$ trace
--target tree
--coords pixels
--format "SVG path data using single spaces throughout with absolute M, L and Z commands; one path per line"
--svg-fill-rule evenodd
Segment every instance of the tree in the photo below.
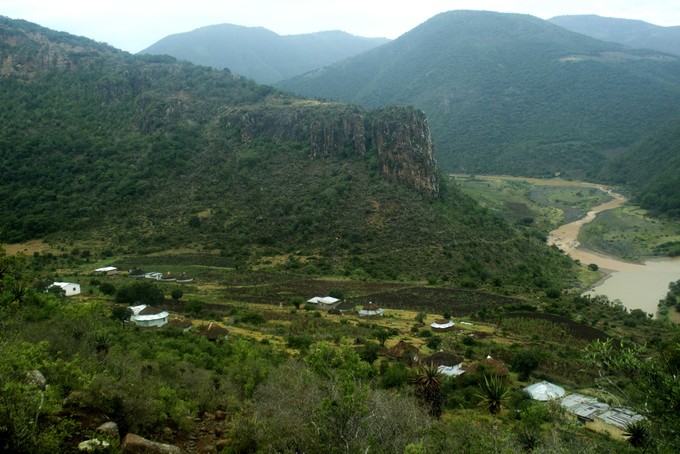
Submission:
M 510 394 L 510 389 L 507 383 L 501 378 L 495 374 L 490 376 L 484 375 L 483 381 L 479 384 L 477 396 L 481 399 L 479 405 L 486 407 L 491 414 L 497 414 L 501 412 L 503 408 L 507 406 L 507 402 Z
M 158 305 L 163 303 L 164 299 L 163 291 L 153 283 L 145 281 L 133 283 L 129 286 L 119 289 L 116 294 L 116 303 L 121 304 L 133 305 L 137 304 Z
M 421 324 L 425 324 L 424 323 L 425 318 L 426 320 L 427 314 L 426 312 L 418 312 L 415 318 L 416 321 Z
M 511 369 L 519 374 L 519 379 L 523 381 L 528 380 L 531 374 L 537 369 L 540 364 L 542 354 L 533 348 L 521 351 L 514 356 L 511 363 Z
M 177 300 L 181 299 L 183 295 L 183 291 L 180 289 L 174 289 L 171 293 L 171 297 L 175 300 Z
M 109 296 L 113 295 L 116 293 L 116 289 L 114 285 L 108 282 L 103 282 L 105 283 L 100 284 L 99 289 L 100 290 L 102 294 Z
M 610 338 L 603 342 L 596 340 L 586 348 L 586 359 L 601 373 L 598 381 L 603 390 L 617 394 L 638 412 L 648 419 L 649 437 L 654 437 L 656 443 L 667 446 L 668 451 L 680 452 L 680 420 L 677 416 L 680 411 L 680 342 L 674 341 L 654 352 L 639 344 L 623 344 L 616 346 Z M 631 432 L 630 436 L 637 435 Z
M 435 335 L 433 335 L 427 339 L 426 344 L 430 349 L 434 350 L 438 350 L 441 345 L 442 341 L 442 337 Z
M 428 413 L 435 418 L 440 418 L 442 411 L 442 407 L 444 399 L 442 389 L 442 381 L 443 375 L 439 372 L 438 367 L 433 363 L 428 364 L 423 364 L 412 370 L 410 382 L 416 387 L 416 394 L 428 407 Z
M 132 310 L 128 307 L 120 306 L 115 306 L 111 311 L 111 319 L 123 322 L 129 320 L 133 314 Z
M 380 343 L 380 345 L 384 347 L 387 339 L 391 336 L 391 332 L 389 330 L 383 329 L 377 329 L 373 334 L 373 335 Z
M 359 353 L 361 359 L 368 363 L 372 365 L 378 358 L 378 345 L 373 342 L 366 342 L 363 349 Z

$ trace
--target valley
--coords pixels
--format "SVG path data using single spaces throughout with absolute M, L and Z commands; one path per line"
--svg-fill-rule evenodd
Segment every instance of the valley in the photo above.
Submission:
M 670 286 L 656 320 L 636 306 L 585 290 L 624 274 L 600 261 L 602 253 L 622 258 L 626 264 L 680 254 L 680 228 L 676 221 L 676 121 L 680 96 L 679 59 L 587 38 L 531 16 L 469 11 L 442 13 L 395 40 L 364 42 L 372 49 L 281 83 L 282 88 L 304 85 L 314 100 L 260 84 L 232 71 L 197 65 L 166 55 L 132 55 L 98 42 L 0 16 L 0 165 L 0 413 L 0 452 L 32 453 L 74 452 L 86 440 L 117 454 L 135 453 L 129 444 L 142 437 L 171 453 L 433 453 L 676 452 L 680 447 L 680 327 L 669 321 L 680 306 L 680 281 Z M 629 408 L 627 423 L 578 419 L 568 406 L 528 398 L 525 386 L 543 381 L 558 384 L 570 395 L 598 401 L 598 408 Z M 454 169 L 552 178 L 447 176 Z M 258 35 L 281 41 L 266 30 L 228 26 L 230 36 Z M 257 45 L 247 51 L 250 62 L 266 62 Z M 263 70 L 276 81 L 288 73 L 272 65 Z M 563 250 L 581 243 L 568 254 L 595 251 L 576 262 Z M 546 240 L 564 224 L 559 243 Z M 616 188 L 569 180 L 578 176 Z

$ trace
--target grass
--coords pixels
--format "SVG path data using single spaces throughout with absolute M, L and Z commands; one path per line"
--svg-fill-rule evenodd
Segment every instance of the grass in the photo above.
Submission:
M 630 260 L 638 260 L 650 257 L 668 255 L 668 248 L 680 242 L 680 224 L 674 221 L 648 217 L 645 211 L 634 207 L 629 206 L 600 213 L 594 221 L 583 228 L 579 235 L 579 240 L 584 247 L 600 252 Z
M 588 183 L 553 179 L 547 180 L 523 179 L 499 176 L 486 176 L 482 177 L 455 177 L 456 182 L 462 190 L 480 203 L 506 219 L 509 223 L 531 225 L 546 233 L 564 223 L 571 222 L 585 215 L 591 208 L 607 201 L 610 197 Z

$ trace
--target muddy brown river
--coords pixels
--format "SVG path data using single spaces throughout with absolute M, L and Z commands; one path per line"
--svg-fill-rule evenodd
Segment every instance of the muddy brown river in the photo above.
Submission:
M 548 244 L 553 244 L 557 246 L 573 258 L 578 260 L 585 265 L 593 263 L 598 265 L 600 269 L 606 273 L 606 277 L 586 293 L 590 295 L 606 295 L 611 300 L 619 299 L 628 310 L 640 309 L 647 313 L 656 314 L 659 300 L 665 297 L 670 282 L 680 279 L 680 259 L 674 258 L 648 260 L 641 263 L 634 263 L 620 260 L 615 257 L 597 253 L 581 246 L 578 241 L 578 233 L 583 226 L 593 221 L 598 213 L 619 207 L 625 203 L 626 199 L 622 196 L 601 185 L 582 183 L 586 186 L 598 188 L 613 197 L 610 201 L 595 207 L 583 218 L 568 224 L 563 225 L 551 232 L 548 238 Z

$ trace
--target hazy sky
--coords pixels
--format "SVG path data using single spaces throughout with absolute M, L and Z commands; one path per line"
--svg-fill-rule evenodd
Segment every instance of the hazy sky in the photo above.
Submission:
M 595 14 L 603 16 L 636 19 L 663 26 L 680 25 L 680 4 L 675 0 L 422 0 L 209 0 L 0 0 L 0 14 L 15 19 L 24 19 L 52 29 L 88 37 L 133 53 L 144 49 L 167 35 L 189 31 L 203 26 L 226 23 L 248 26 L 261 26 L 283 35 L 330 30 L 342 30 L 359 36 L 395 38 L 440 12 L 459 9 L 487 10 L 530 14 L 545 19 L 558 15 L 575 14 Z

